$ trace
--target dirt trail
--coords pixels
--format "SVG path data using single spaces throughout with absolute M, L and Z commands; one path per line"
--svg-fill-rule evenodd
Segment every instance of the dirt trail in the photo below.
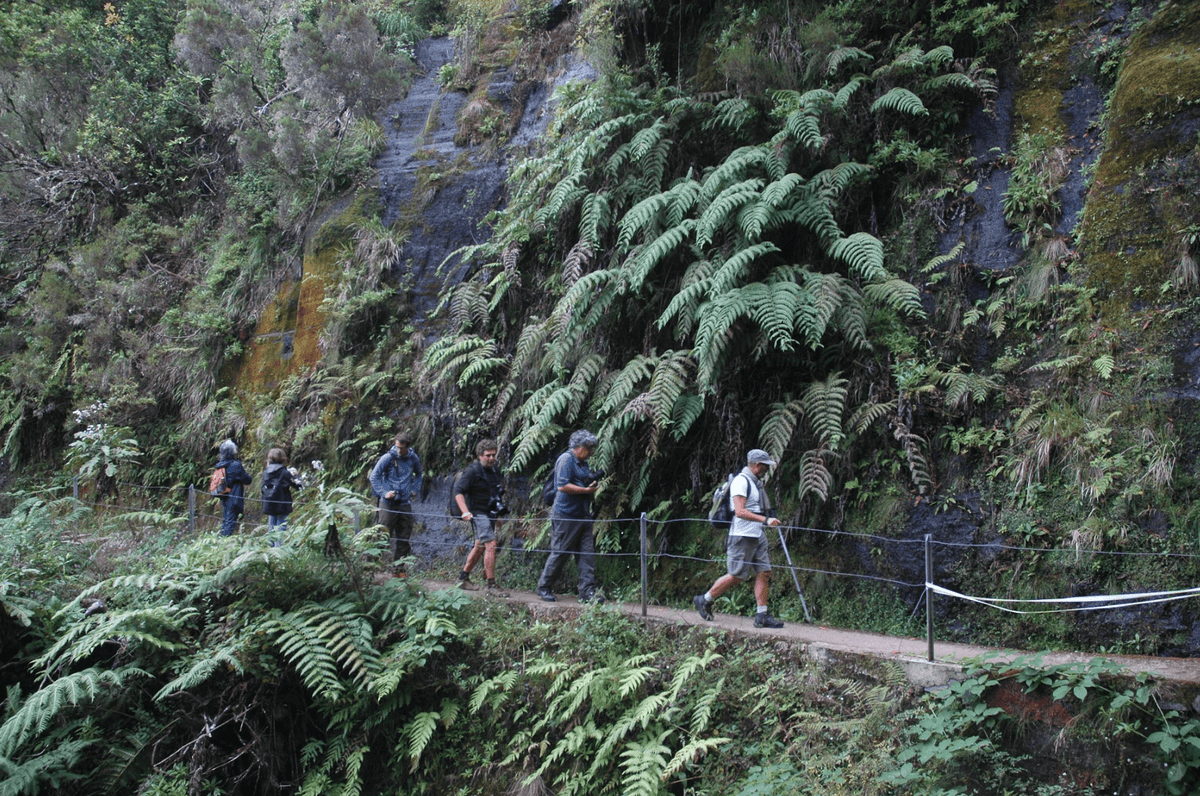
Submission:
M 802 645 L 814 656 L 863 655 L 892 660 L 902 664 L 917 683 L 923 678 L 914 669 L 932 666 L 950 670 L 963 660 L 991 654 L 994 659 L 1011 660 L 1033 652 L 935 641 L 933 665 L 928 663 L 928 642 L 922 638 L 904 638 L 797 622 L 787 622 L 781 630 L 754 629 L 751 617 L 717 613 L 712 622 L 702 621 L 695 611 L 651 605 L 646 608 L 646 621 L 676 624 L 750 635 L 760 635 Z M 1124 655 L 1098 656 L 1084 653 L 1049 651 L 1041 653 L 1045 665 L 1088 661 L 1102 656 L 1134 672 L 1146 672 L 1164 679 L 1184 683 L 1200 683 L 1200 659 L 1168 658 Z M 508 602 L 523 604 L 538 614 L 573 616 L 590 607 L 581 603 L 572 595 L 559 595 L 555 603 L 544 602 L 533 593 L 508 589 Z M 618 609 L 632 618 L 642 618 L 642 606 L 637 603 L 609 602 L 605 607 Z M 430 589 L 453 588 L 455 584 L 445 581 L 425 580 L 425 585 Z M 467 592 L 481 599 L 488 599 L 482 590 Z

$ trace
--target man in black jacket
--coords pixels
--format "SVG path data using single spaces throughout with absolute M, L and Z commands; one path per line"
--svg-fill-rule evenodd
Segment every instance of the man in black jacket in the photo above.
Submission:
M 485 439 L 476 444 L 477 460 L 465 469 L 452 487 L 455 499 L 463 520 L 471 523 L 475 538 L 475 543 L 460 574 L 460 589 L 475 589 L 468 576 L 482 557 L 486 581 L 487 595 L 499 597 L 509 596 L 499 591 L 495 582 L 495 564 L 497 545 L 496 530 L 506 509 L 502 497 L 504 491 L 500 474 L 496 466 L 497 444 L 495 440 Z

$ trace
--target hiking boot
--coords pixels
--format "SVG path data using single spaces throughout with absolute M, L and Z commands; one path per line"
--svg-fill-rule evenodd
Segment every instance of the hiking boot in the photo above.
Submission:
M 774 617 L 767 611 L 762 613 L 757 613 L 754 622 L 754 628 L 765 628 L 776 629 L 781 628 L 785 625 L 782 621 Z
M 457 585 L 460 589 L 469 591 L 478 589 L 470 580 L 469 573 L 465 572 L 460 572 L 459 581 Z
M 544 601 L 549 602 L 555 602 L 557 597 L 548 589 L 540 586 L 536 591 L 537 596 Z
M 601 595 L 595 592 L 586 595 L 580 596 L 579 601 L 581 603 L 594 603 L 598 605 L 603 605 L 605 602 L 605 598 Z
M 502 598 L 508 598 L 509 594 L 503 591 L 496 585 L 495 581 L 488 581 L 486 585 L 485 593 L 487 597 Z
M 712 603 L 706 600 L 704 595 L 697 595 L 692 599 L 701 619 L 708 621 L 713 621 L 714 617 L 712 611 Z

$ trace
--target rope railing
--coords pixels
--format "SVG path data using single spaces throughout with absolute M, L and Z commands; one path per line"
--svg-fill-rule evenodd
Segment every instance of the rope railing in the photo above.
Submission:
M 807 619 L 811 621 L 799 580 L 799 574 L 858 579 L 910 589 L 924 589 L 916 607 L 923 601 L 926 607 L 929 661 L 934 659 L 933 620 L 933 596 L 938 595 L 1013 614 L 1044 614 L 1119 609 L 1184 600 L 1200 596 L 1200 588 L 1124 594 L 1050 598 L 1000 598 L 970 595 L 934 583 L 934 551 L 936 547 L 1071 555 L 1077 558 L 1097 556 L 1166 557 L 1177 559 L 1200 559 L 1198 554 L 1015 546 L 996 542 L 974 543 L 934 540 L 929 534 L 922 539 L 908 539 L 795 525 L 779 525 L 779 542 L 788 563 L 771 567 L 791 574 Z M 833 571 L 797 565 L 792 561 L 785 534 L 789 532 L 803 532 L 896 546 L 925 545 L 926 575 L 924 582 L 910 582 L 862 572 Z M 595 526 L 627 526 L 637 523 L 642 537 L 639 552 L 593 551 L 597 558 L 637 558 L 641 560 L 643 605 L 643 617 L 647 608 L 649 561 L 669 560 L 713 566 L 723 563 L 720 559 L 649 550 L 648 530 L 651 525 L 664 527 L 680 523 L 708 522 L 706 517 L 686 517 L 652 521 L 644 513 L 638 517 L 593 519 Z M 191 485 L 186 488 L 188 514 L 175 519 L 187 520 L 189 533 L 195 534 L 198 522 L 218 528 L 223 514 L 205 510 L 197 505 L 197 498 L 217 499 Z M 469 525 L 442 512 L 414 508 L 412 518 L 427 528 L 436 520 L 444 527 L 470 533 Z M 544 527 L 551 521 L 543 511 L 532 515 L 505 516 L 501 527 Z M 513 536 L 497 547 L 498 552 L 519 553 L 524 556 L 550 554 L 551 548 L 512 543 Z M 130 511 L 154 510 L 80 498 L 77 480 L 72 495 L 81 506 Z M 427 539 L 424 546 L 442 552 L 460 549 L 471 542 L 469 538 L 450 541 Z M 375 525 L 371 518 L 355 512 L 354 533 Z M 159 487 L 119 482 L 122 487 L 162 491 L 179 491 L 181 487 Z M 62 494 L 64 487 L 51 487 L 17 493 L 21 495 Z M 254 495 L 244 495 L 244 503 L 261 508 L 264 500 Z M 293 500 L 297 508 L 304 506 L 303 492 Z M 375 509 L 364 502 L 364 509 L 369 516 Z

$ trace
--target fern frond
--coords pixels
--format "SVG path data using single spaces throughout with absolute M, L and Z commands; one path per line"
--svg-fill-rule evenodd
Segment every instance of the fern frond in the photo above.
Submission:
M 798 500 L 803 501 L 808 495 L 812 495 L 820 502 L 826 502 L 833 483 L 833 476 L 826 466 L 824 460 L 830 451 L 823 445 L 817 448 L 806 451 L 801 456 L 798 484 Z
M 814 152 L 819 152 L 825 146 L 825 140 L 821 133 L 818 117 L 812 112 L 806 109 L 790 112 L 785 122 L 784 128 L 789 136 L 803 146 Z
M 831 52 L 826 60 L 826 75 L 832 75 L 838 71 L 843 64 L 849 63 L 860 60 L 870 61 L 871 57 L 868 53 L 860 49 L 852 47 L 838 47 Z
M 747 203 L 755 200 L 762 189 L 764 182 L 761 178 L 753 178 L 730 185 L 722 190 L 705 209 L 696 225 L 696 244 L 701 247 L 708 245 L 712 240 L 717 230 L 731 220 L 737 210 Z
M 582 238 L 572 246 L 564 260 L 561 273 L 564 285 L 569 289 L 581 278 L 591 262 L 594 255 L 594 247 L 592 241 Z
M 655 424 L 660 430 L 671 425 L 676 404 L 688 384 L 688 373 L 694 364 L 690 351 L 668 351 L 660 356 L 651 379 L 648 391 L 649 401 Z
M 207 650 L 196 656 L 191 666 L 161 688 L 153 697 L 154 701 L 160 702 L 172 694 L 189 690 L 203 683 L 219 670 L 224 668 L 240 674 L 245 670 L 238 657 L 239 647 L 221 648 L 211 651 Z
M 770 454 L 775 461 L 779 461 L 791 440 L 796 426 L 803 415 L 803 404 L 798 398 L 785 402 L 778 402 L 771 404 L 767 416 L 760 427 L 759 436 L 759 445 Z
M 829 255 L 844 262 L 853 270 L 869 282 L 886 280 L 888 275 L 884 268 L 884 252 L 882 242 L 868 233 L 860 232 L 833 242 L 829 247 Z
M 681 224 L 666 230 L 657 238 L 639 250 L 636 257 L 629 259 L 633 267 L 624 271 L 622 284 L 630 291 L 636 294 L 640 292 L 649 273 L 661 262 L 678 248 L 691 234 L 696 225 L 692 219 L 685 219 Z
M 694 394 L 683 394 L 678 397 L 672 410 L 671 421 L 671 435 L 675 440 L 680 440 L 685 436 L 697 419 L 704 413 L 704 400 L 701 396 Z
M 65 675 L 30 695 L 8 718 L 0 727 L 0 756 L 12 758 L 17 750 L 32 738 L 45 732 L 64 708 L 95 701 L 102 692 L 109 689 L 116 691 L 124 687 L 129 680 L 136 677 L 150 677 L 149 673 L 133 666 L 109 670 L 91 668 Z
M 655 358 L 639 355 L 631 359 L 617 375 L 616 379 L 611 385 L 601 407 L 601 412 L 607 415 L 626 405 L 634 394 L 640 391 L 638 385 L 652 376 L 653 368 L 657 361 Z
M 733 739 L 725 737 L 718 737 L 705 739 L 695 739 L 679 749 L 661 772 L 660 779 L 664 781 L 678 773 L 687 765 L 696 762 L 707 753 L 727 744 L 732 743 Z
M 859 407 L 851 416 L 847 425 L 856 433 L 860 433 L 865 429 L 873 425 L 896 410 L 895 400 L 881 403 L 866 403 Z
M 758 113 L 754 106 L 746 99 L 738 97 L 726 99 L 717 104 L 712 115 L 703 123 L 703 129 L 710 130 L 719 126 L 736 133 L 741 131 L 746 124 L 756 121 Z
M 863 290 L 865 295 L 873 300 L 886 305 L 899 312 L 913 318 L 925 318 L 925 312 L 921 303 L 920 292 L 918 288 L 907 281 L 897 278 L 893 278 L 882 282 L 876 282 L 865 286 Z
M 805 415 L 818 440 L 833 450 L 837 450 L 844 435 L 842 428 L 842 416 L 845 409 L 848 381 L 835 372 L 823 381 L 813 382 L 806 390 L 801 399 Z
M 729 186 L 746 180 L 756 167 L 762 167 L 765 161 L 771 157 L 767 151 L 760 147 L 749 146 L 739 148 L 733 152 L 704 178 L 698 201 L 700 206 L 705 208 Z
M 908 89 L 901 87 L 894 87 L 873 103 L 870 109 L 871 113 L 877 113 L 882 110 L 893 110 L 915 116 L 925 116 L 929 113 L 918 96 Z
M 671 750 L 661 742 L 673 731 L 667 729 L 653 741 L 642 743 L 632 741 L 626 744 L 625 750 L 621 754 L 623 775 L 622 780 L 622 796 L 657 796 L 660 791 L 660 780 L 667 763 L 667 756 Z
M 674 196 L 670 193 L 657 193 L 643 199 L 633 206 L 621 219 L 618 225 L 619 232 L 617 246 L 620 251 L 627 251 L 636 234 L 640 233 L 649 234 L 657 227 L 656 223 L 661 212 L 669 206 Z

